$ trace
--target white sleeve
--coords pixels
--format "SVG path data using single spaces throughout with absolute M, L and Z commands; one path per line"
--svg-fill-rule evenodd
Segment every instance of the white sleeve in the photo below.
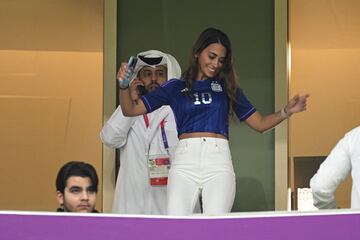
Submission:
M 351 170 L 351 163 L 349 150 L 350 144 L 349 135 L 345 135 L 345 137 L 338 142 L 324 162 L 320 166 L 318 172 L 314 175 L 310 181 L 310 186 L 312 191 L 314 203 L 315 206 L 320 209 L 331 209 L 336 208 L 335 198 L 334 194 L 338 186 L 347 176 Z
M 138 117 L 125 117 L 123 114 L 120 106 L 118 106 L 118 107 L 107 122 L 106 122 L 101 131 L 100 134 L 101 141 L 107 146 L 111 148 L 118 148 L 122 147 L 126 143 L 129 130 L 130 130 L 137 118 Z

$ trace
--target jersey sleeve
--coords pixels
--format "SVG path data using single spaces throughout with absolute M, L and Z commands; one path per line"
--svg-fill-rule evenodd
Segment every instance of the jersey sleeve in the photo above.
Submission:
M 159 87 L 157 88 L 153 91 L 141 97 L 142 100 L 148 112 L 149 113 L 154 111 L 164 105 L 170 105 L 170 98 L 172 86 L 174 84 L 170 84 L 174 81 L 170 80 Z
M 236 100 L 233 104 L 233 109 L 240 121 L 244 121 L 254 113 L 256 112 L 256 109 L 247 98 L 243 92 L 239 87 L 236 91 Z

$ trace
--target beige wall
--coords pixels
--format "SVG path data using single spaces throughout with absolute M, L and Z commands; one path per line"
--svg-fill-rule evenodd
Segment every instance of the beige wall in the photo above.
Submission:
M 2 36 L 0 42 L 0 159 L 1 163 L 0 174 L 0 186 L 2 190 L 0 201 L 0 210 L 40 210 L 53 211 L 57 206 L 55 199 L 55 177 L 60 166 L 70 160 L 79 160 L 88 162 L 94 165 L 101 180 L 102 170 L 102 147 L 98 135 L 102 125 L 103 73 L 103 0 L 60 0 L 56 1 L 44 0 L 23 0 L 11 1 L 0 1 L 0 27 Z M 98 206 L 101 210 L 101 199 L 102 193 L 100 188 Z
M 311 93 L 307 113 L 296 115 L 290 119 L 290 159 L 297 156 L 326 156 L 342 136 L 349 130 L 360 124 L 360 97 L 359 93 L 360 85 L 360 22 L 360 1 L 354 0 L 291 0 L 290 5 L 290 32 L 291 54 L 291 71 L 289 92 L 291 97 L 297 93 Z M 338 195 L 338 200 L 345 202 L 342 206 L 349 206 L 350 179 L 342 187 L 343 194 Z
M 359 95 L 360 83 L 360 16 L 360 2 L 356 0 L 324 0 L 320 1 L 304 0 L 291 0 L 290 5 L 290 38 L 292 54 L 291 63 L 290 95 L 307 92 L 311 94 L 308 111 L 304 114 L 300 114 L 291 118 L 290 128 L 291 132 L 291 156 L 306 156 L 327 155 L 336 142 L 350 129 L 360 124 L 360 99 Z

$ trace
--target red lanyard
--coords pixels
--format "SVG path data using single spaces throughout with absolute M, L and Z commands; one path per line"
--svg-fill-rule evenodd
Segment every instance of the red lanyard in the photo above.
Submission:
M 161 129 L 161 133 L 164 146 L 167 151 L 168 149 L 169 148 L 166 134 L 165 129 L 165 123 L 164 119 L 163 119 L 160 124 Z M 147 114 L 143 114 L 143 116 L 146 127 L 147 129 L 149 126 L 149 120 Z
M 149 126 L 149 120 L 147 114 L 143 114 L 143 116 L 145 123 L 147 129 Z

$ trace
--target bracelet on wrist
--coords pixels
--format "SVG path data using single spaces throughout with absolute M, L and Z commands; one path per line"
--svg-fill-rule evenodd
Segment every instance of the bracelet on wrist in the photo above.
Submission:
M 291 114 L 290 114 L 286 111 L 286 107 L 284 107 L 280 110 L 282 111 L 280 112 L 282 117 L 285 119 L 289 117 Z

